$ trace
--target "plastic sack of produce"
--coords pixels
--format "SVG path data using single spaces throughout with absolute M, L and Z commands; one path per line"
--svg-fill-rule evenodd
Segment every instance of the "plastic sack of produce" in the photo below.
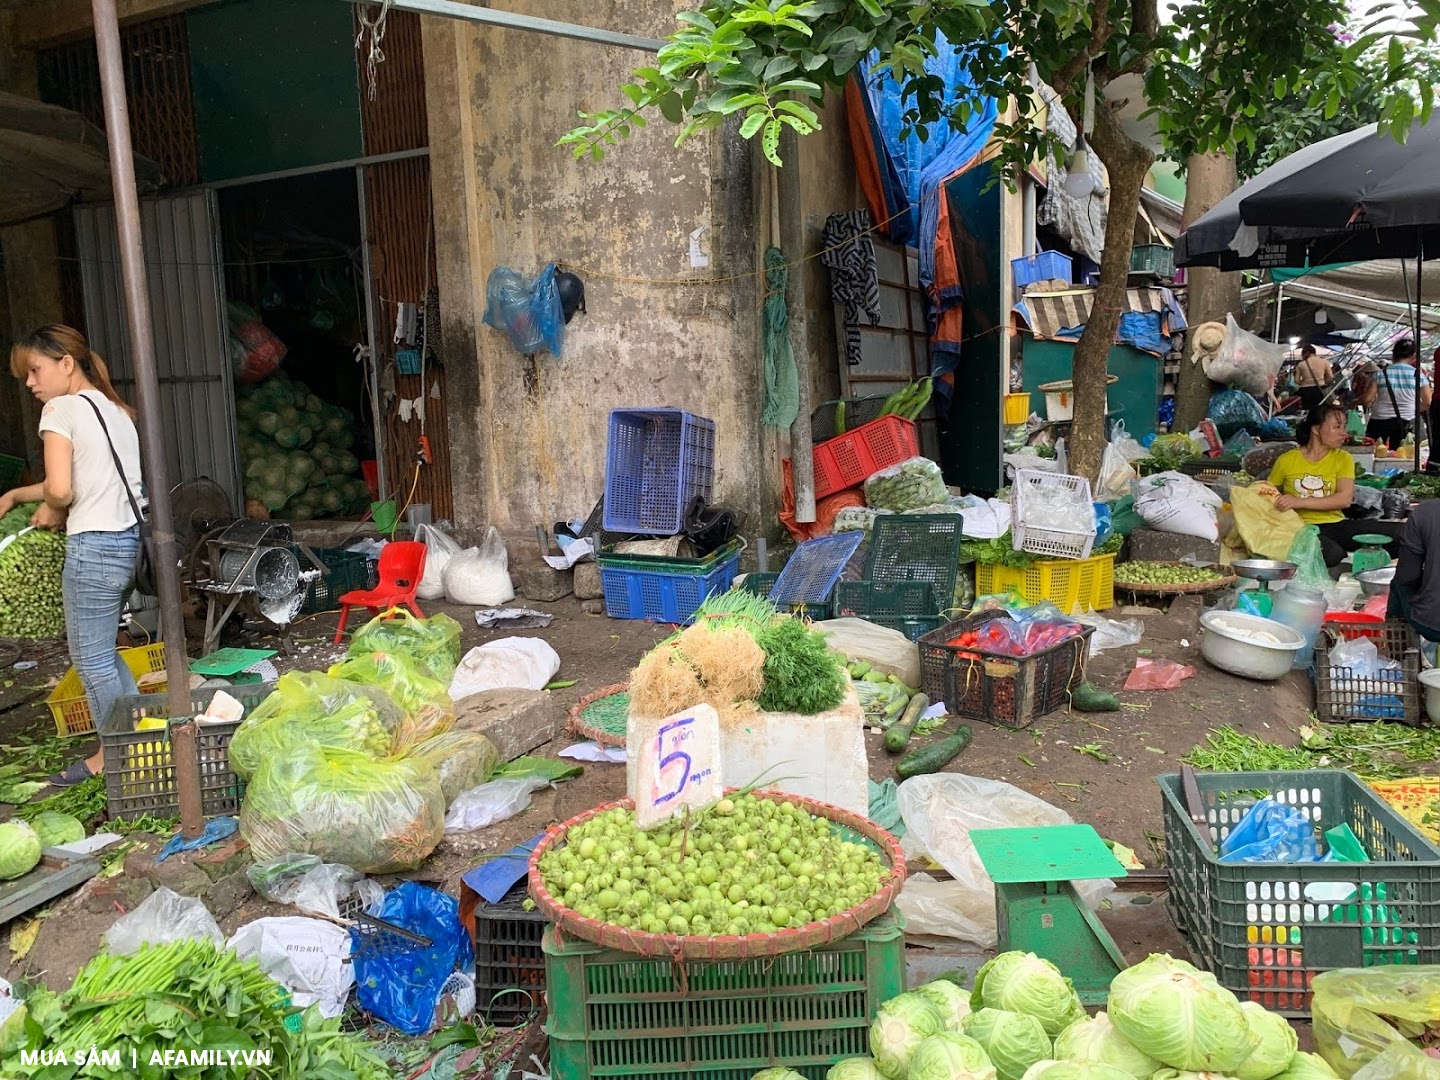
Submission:
M 1226 388 L 1212 394 L 1207 409 L 1207 415 L 1215 424 L 1218 433 L 1222 439 L 1229 440 L 1239 432 L 1259 432 L 1264 425 L 1265 418 L 1255 397 L 1243 390 Z
M 457 730 L 444 733 L 419 744 L 411 750 L 410 757 L 430 765 L 437 771 L 447 807 L 461 793 L 486 782 L 494 771 L 498 762 L 498 752 L 490 740 L 478 732 Z
M 402 758 L 373 759 L 363 753 L 313 746 L 266 759 L 247 786 L 239 818 L 240 832 L 258 862 L 289 853 L 318 855 L 324 862 L 344 864 L 365 873 L 393 873 L 417 867 L 436 847 L 444 835 L 444 797 L 436 771 L 425 762 Z
M 362 1009 L 406 1034 L 419 1037 L 432 1029 L 440 1018 L 437 1011 L 444 985 L 453 973 L 472 967 L 474 954 L 470 937 L 460 919 L 458 900 L 442 892 L 406 880 L 386 897 L 377 917 L 431 941 L 428 947 L 407 944 L 397 949 L 374 947 L 358 929 L 352 929 L 352 958 L 355 970 L 357 1002 Z
M 0 638 L 9 637 L 27 639 L 58 637 L 65 633 L 61 578 L 65 559 L 66 539 L 64 534 L 42 529 L 31 528 L 27 525 L 14 534 L 0 538 Z
M 1399 966 L 1333 970 L 1321 973 L 1313 979 L 1312 1020 L 1316 1050 L 1341 1078 L 1350 1078 L 1362 1072 L 1373 1080 L 1436 1080 L 1440 1075 L 1440 1063 L 1425 1050 L 1434 1043 L 1433 1032 L 1440 1016 L 1440 967 Z
M 241 778 L 251 777 L 268 757 L 288 754 L 299 748 L 315 745 L 360 752 L 377 759 L 390 755 L 394 733 L 403 721 L 404 711 L 378 688 L 314 672 L 289 672 L 279 678 L 274 691 L 241 722 L 230 743 L 228 760 Z
M 1268 391 L 1283 362 L 1286 350 L 1263 339 L 1241 328 L 1231 315 L 1227 314 L 1224 340 L 1206 368 L 1206 375 L 1214 382 L 1226 384 L 1254 395 L 1264 394 Z
M 392 753 L 403 753 L 418 743 L 450 730 L 455 724 L 455 708 L 445 685 L 424 672 L 416 663 L 401 652 L 376 650 L 349 656 L 327 670 L 329 675 L 349 682 L 379 687 L 397 703 L 405 714 L 394 730 Z
M 441 613 L 421 619 L 405 608 L 393 608 L 373 619 L 358 631 L 351 640 L 347 655 L 354 655 L 368 651 L 391 651 L 404 653 L 436 680 L 448 684 L 459 664 L 461 652 L 461 625 L 448 615 Z
M 914 457 L 874 474 L 864 482 L 864 498 L 869 506 L 897 513 L 908 513 L 920 507 L 947 501 L 949 497 L 939 465 L 925 457 Z
M 1218 540 L 1218 511 L 1224 504 L 1220 496 L 1203 484 L 1179 473 L 1165 472 L 1138 480 L 1135 485 L 1134 508 L 1150 528 L 1163 532 L 1192 536 L 1212 541 Z
M 846 506 L 836 514 L 831 531 L 836 534 L 851 531 L 861 531 L 868 533 L 872 530 L 875 518 L 892 512 L 887 510 L 863 506 Z

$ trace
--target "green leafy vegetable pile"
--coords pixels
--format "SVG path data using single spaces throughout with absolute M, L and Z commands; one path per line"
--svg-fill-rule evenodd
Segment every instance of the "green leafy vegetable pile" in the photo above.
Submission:
M 66 543 L 64 534 L 40 529 L 25 531 L 39 504 L 33 503 L 17 507 L 0 519 L 0 542 L 13 536 L 0 553 L 0 637 L 32 639 L 60 637 L 65 631 L 61 580 L 64 564 Z

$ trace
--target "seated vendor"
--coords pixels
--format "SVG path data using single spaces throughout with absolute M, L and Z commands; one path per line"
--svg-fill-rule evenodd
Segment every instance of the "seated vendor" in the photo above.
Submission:
M 1397 566 L 1391 585 L 1387 615 L 1408 620 L 1420 636 L 1430 642 L 1440 642 L 1440 500 L 1426 500 L 1418 504 L 1401 531 L 1397 547 Z M 1433 560 L 1428 557 L 1432 552 L 1438 557 Z
M 1355 460 L 1343 447 L 1347 441 L 1346 410 L 1337 403 L 1327 402 L 1309 412 L 1296 428 L 1296 437 L 1301 446 L 1282 455 L 1276 460 L 1268 479 L 1281 493 L 1275 500 L 1276 509 L 1296 511 L 1304 522 L 1318 526 L 1323 557 L 1328 567 L 1340 565 L 1346 553 L 1357 549 L 1356 536 L 1370 534 L 1398 536 L 1403 523 L 1364 519 L 1346 519 L 1345 510 L 1353 503 Z

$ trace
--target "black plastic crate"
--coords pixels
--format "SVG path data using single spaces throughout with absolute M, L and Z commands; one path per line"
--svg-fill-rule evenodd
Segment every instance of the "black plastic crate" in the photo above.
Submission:
M 1320 722 L 1328 723 L 1367 722 L 1381 720 L 1416 725 L 1422 722 L 1422 706 L 1419 682 L 1420 657 L 1414 632 L 1406 621 L 1388 620 L 1369 634 L 1333 630 L 1328 626 L 1317 636 L 1315 653 L 1316 714 Z M 1350 669 L 1333 667 L 1329 655 L 1338 643 L 1338 637 L 1366 637 L 1373 641 L 1380 657 L 1400 661 L 1401 669 L 1387 673 L 1388 677 L 1360 676 Z
M 845 410 L 844 432 L 838 431 L 836 421 L 838 406 L 843 403 L 838 400 L 824 402 L 813 410 L 811 420 L 812 443 L 818 444 L 843 434 L 848 434 L 863 425 L 880 417 L 888 397 L 883 395 L 844 400 Z
M 522 879 L 498 904 L 477 903 L 474 912 L 472 937 L 475 953 L 476 1008 L 478 1014 L 498 1026 L 512 1026 L 543 1006 L 545 994 L 545 959 L 541 942 L 548 922 L 541 912 L 523 910 L 527 887 Z
M 934 701 L 943 700 L 951 714 L 1014 729 L 1027 728 L 1033 720 L 1066 705 L 1072 689 L 1083 681 L 1089 641 L 1095 628 L 1083 625 L 1081 634 L 1028 657 L 1020 658 L 949 644 L 956 636 L 997 619 L 1010 619 L 1008 611 L 984 611 L 948 623 L 923 636 L 919 642 L 923 691 Z
M 340 597 L 347 592 L 372 588 L 378 583 L 376 575 L 372 576 L 372 565 L 379 564 L 362 553 L 338 549 L 312 547 L 311 550 L 324 566 L 324 571 L 309 584 L 301 609 L 302 615 L 339 610 Z M 314 565 L 296 545 L 292 550 L 299 561 L 301 571 L 314 570 Z

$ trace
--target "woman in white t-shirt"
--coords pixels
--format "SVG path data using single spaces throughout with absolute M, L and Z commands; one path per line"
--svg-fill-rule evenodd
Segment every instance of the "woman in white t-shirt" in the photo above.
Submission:
M 139 445 L 132 410 L 117 395 L 103 360 L 89 348 L 84 336 L 68 326 L 49 325 L 16 342 L 11 349 L 11 369 L 42 405 L 39 429 L 43 441 L 45 481 L 0 494 L 0 516 L 18 504 L 37 501 L 41 504 L 30 521 L 34 526 L 68 532 L 62 585 L 69 655 L 80 677 L 97 730 L 106 730 L 115 701 L 138 692 L 131 672 L 116 651 L 116 635 L 124 600 L 131 586 L 140 533 L 125 485 L 143 506 Z M 49 780 L 56 786 L 72 786 L 103 770 L 103 755 L 98 751 L 91 758 L 76 762 Z

